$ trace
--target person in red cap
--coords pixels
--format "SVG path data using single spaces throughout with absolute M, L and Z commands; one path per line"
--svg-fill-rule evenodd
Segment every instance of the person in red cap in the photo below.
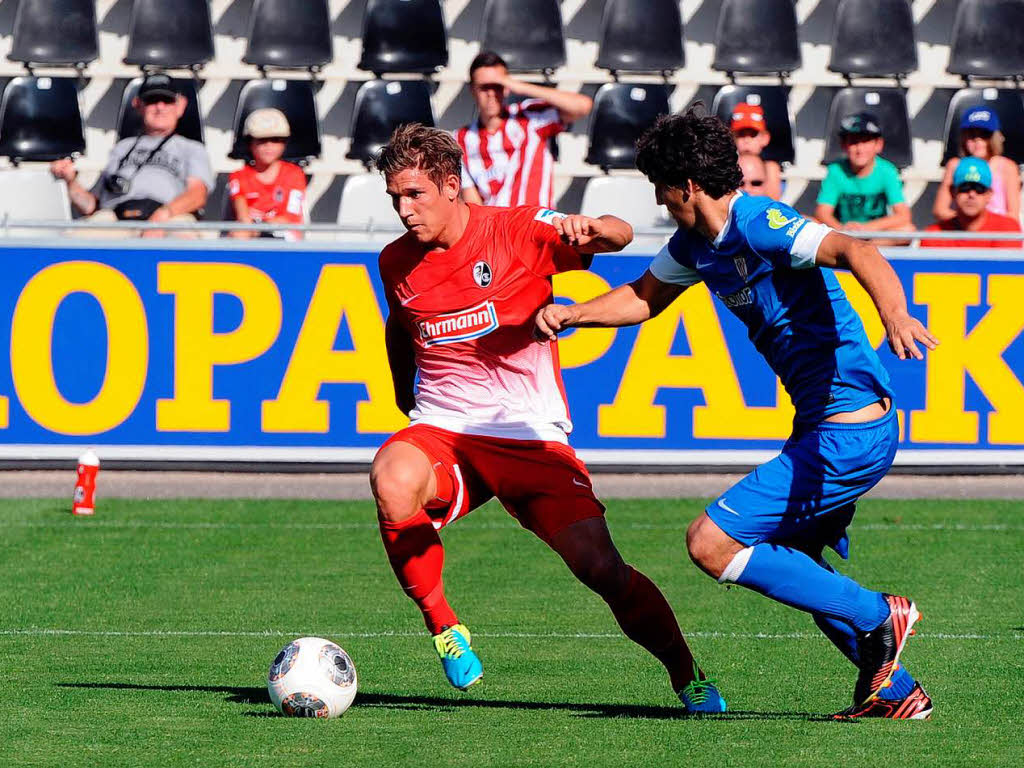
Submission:
M 761 158 L 763 150 L 769 145 L 771 135 L 766 126 L 764 109 L 759 105 L 742 102 L 734 107 L 731 117 L 730 126 L 740 156 L 751 155 Z M 759 194 L 778 200 L 782 197 L 782 173 L 780 164 L 775 161 L 762 159 L 764 164 L 765 178 Z

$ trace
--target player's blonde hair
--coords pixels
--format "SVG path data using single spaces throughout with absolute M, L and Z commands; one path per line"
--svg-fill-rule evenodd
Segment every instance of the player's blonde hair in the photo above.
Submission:
M 379 152 L 374 162 L 376 169 L 387 179 L 404 170 L 418 169 L 423 171 L 439 189 L 450 175 L 461 179 L 462 152 L 458 144 L 450 133 L 418 123 L 407 123 L 395 129 L 388 142 Z

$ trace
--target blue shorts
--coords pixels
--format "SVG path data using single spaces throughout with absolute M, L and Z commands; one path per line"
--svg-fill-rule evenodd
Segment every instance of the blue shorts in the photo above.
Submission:
M 895 407 L 891 406 L 887 414 L 874 421 L 854 424 L 823 422 L 792 434 L 778 457 L 755 469 L 706 508 L 707 515 L 729 536 L 747 546 L 765 542 L 789 545 L 815 553 L 827 546 L 833 548 L 845 559 L 848 555 L 847 527 L 852 519 L 856 500 L 874 486 L 891 467 L 898 443 L 898 426 Z

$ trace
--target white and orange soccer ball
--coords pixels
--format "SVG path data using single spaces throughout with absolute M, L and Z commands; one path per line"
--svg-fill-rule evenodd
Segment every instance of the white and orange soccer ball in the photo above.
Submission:
M 279 652 L 271 664 L 268 675 L 268 689 L 271 700 L 283 715 L 297 717 L 334 718 L 341 716 L 352 704 L 357 690 L 357 676 L 355 667 L 350 657 L 340 646 L 326 639 L 314 637 L 302 637 L 291 642 Z

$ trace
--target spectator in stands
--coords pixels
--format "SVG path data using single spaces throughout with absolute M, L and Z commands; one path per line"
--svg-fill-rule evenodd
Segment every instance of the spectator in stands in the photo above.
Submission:
M 306 177 L 299 166 L 282 159 L 290 133 L 290 126 L 284 113 L 274 108 L 256 109 L 247 116 L 242 133 L 249 138 L 252 163 L 230 174 L 228 189 L 236 220 L 243 223 L 285 223 L 302 224 L 305 220 Z M 293 240 L 301 239 L 301 233 L 293 231 L 278 233 L 260 233 L 252 231 L 233 231 L 231 236 L 241 238 L 250 238 L 262 235 Z
M 847 159 L 829 164 L 818 198 L 815 218 L 834 228 L 853 231 L 911 231 L 913 228 L 909 206 L 904 201 L 902 184 L 897 168 L 879 155 L 885 143 L 878 119 L 873 114 L 862 112 L 846 116 L 840 123 L 839 137 Z M 877 245 L 903 244 L 907 241 L 879 239 L 871 241 Z
M 942 219 L 928 227 L 926 231 L 1003 232 L 1021 232 L 1019 220 L 992 212 L 990 207 L 995 175 L 984 160 L 974 157 L 966 157 L 959 162 L 952 178 L 953 196 L 956 209 L 953 219 Z M 1021 248 L 1021 241 L 997 240 L 926 240 L 920 242 L 923 247 Z
M 733 109 L 730 126 L 740 156 L 754 156 L 760 159 L 763 151 L 770 144 L 771 135 L 766 126 L 764 111 L 761 106 L 741 102 Z M 760 191 L 755 193 L 779 200 L 782 194 L 782 173 L 780 164 L 772 160 L 762 161 L 764 172 L 764 182 Z
M 953 158 L 947 164 L 944 178 L 937 192 L 933 208 L 934 217 L 940 221 L 953 219 L 956 215 L 954 207 L 954 176 L 961 158 L 972 157 L 980 158 L 988 163 L 992 174 L 991 194 L 988 209 L 993 213 L 1010 217 L 1019 221 L 1021 213 L 1021 179 L 1018 166 L 1010 159 L 1002 155 L 1004 140 L 998 116 L 993 109 L 983 106 L 977 106 L 965 111 L 961 121 L 959 139 L 960 158 Z
M 177 125 L 187 106 L 186 98 L 179 94 L 169 76 L 159 73 L 145 77 L 132 106 L 139 111 L 143 127 L 141 135 L 123 139 L 116 144 L 104 170 L 90 191 L 77 181 L 77 171 L 72 160 L 62 159 L 51 164 L 52 175 L 67 182 L 71 201 L 79 212 L 97 222 L 111 222 L 117 220 L 147 220 L 151 222 L 195 221 L 195 215 L 204 205 L 213 183 L 213 175 L 205 147 L 200 143 L 175 134 Z M 145 236 L 162 236 L 163 231 L 148 231 Z
M 550 208 L 553 204 L 553 159 L 547 140 L 566 129 L 570 123 L 587 115 L 592 107 L 592 99 L 582 94 L 533 84 L 510 77 L 504 59 L 492 52 L 482 52 L 471 62 L 469 86 L 478 110 L 477 122 L 456 130 L 455 137 L 463 151 L 462 196 L 468 202 L 497 206 L 536 205 Z M 528 97 L 518 104 L 506 104 L 509 94 Z
M 749 194 L 762 196 L 766 195 L 767 179 L 766 163 L 756 154 L 742 154 L 737 158 L 743 177 L 741 189 Z

